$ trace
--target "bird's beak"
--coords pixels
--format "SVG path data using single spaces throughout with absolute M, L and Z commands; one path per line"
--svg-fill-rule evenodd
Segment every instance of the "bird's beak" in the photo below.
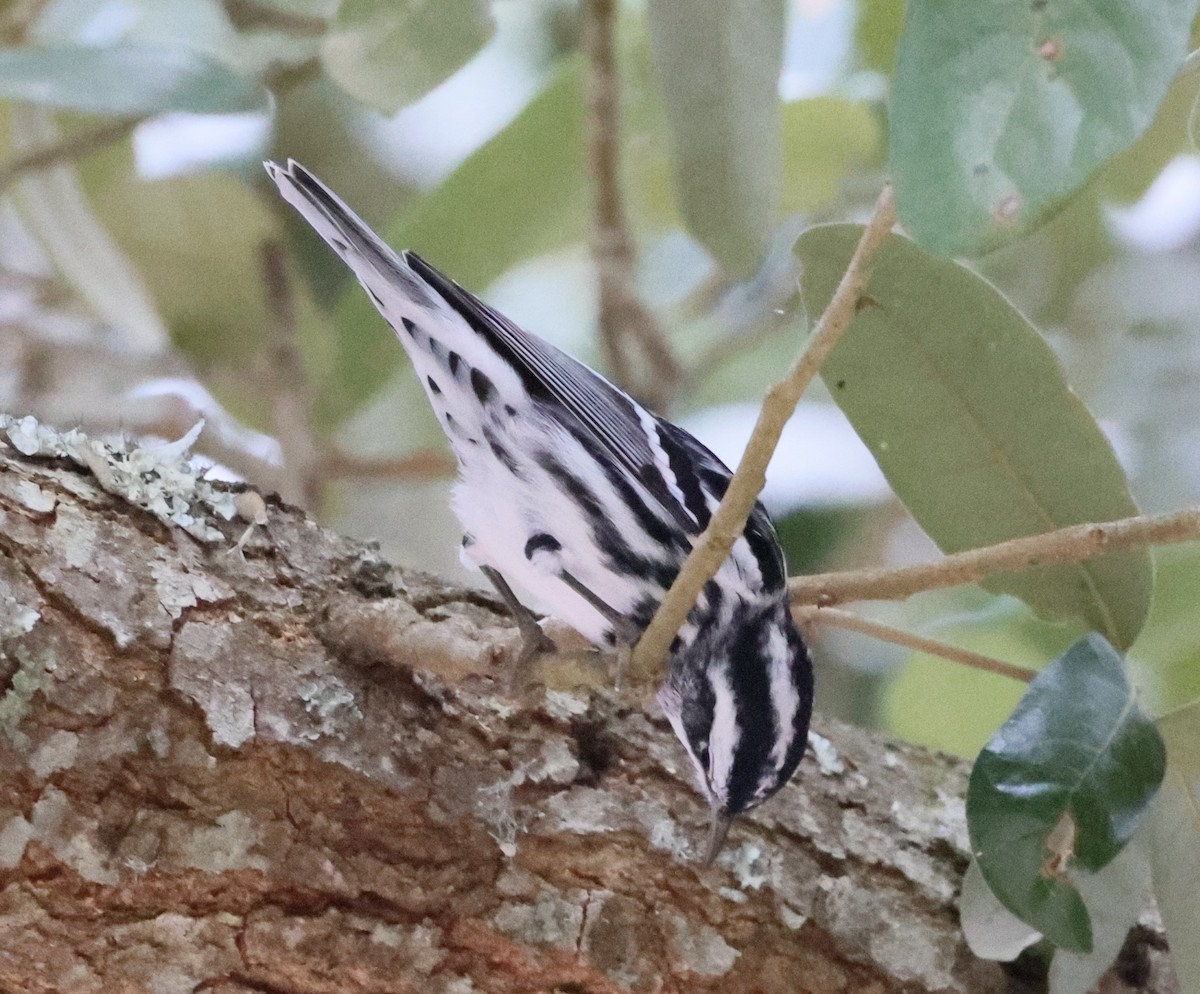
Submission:
M 733 819 L 732 815 L 714 806 L 711 816 L 711 828 L 708 846 L 703 862 L 705 866 L 712 864 L 722 847 Z

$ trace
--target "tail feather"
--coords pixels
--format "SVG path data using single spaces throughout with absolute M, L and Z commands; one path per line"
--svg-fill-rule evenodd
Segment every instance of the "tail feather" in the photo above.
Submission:
M 440 303 L 433 297 L 427 284 L 415 274 L 404 258 L 379 238 L 339 197 L 299 163 L 289 159 L 285 167 L 271 161 L 264 162 L 264 167 L 286 201 L 292 204 L 349 267 L 382 309 L 384 305 L 380 297 L 383 287 L 395 292 L 398 287 L 415 304 L 436 310 Z

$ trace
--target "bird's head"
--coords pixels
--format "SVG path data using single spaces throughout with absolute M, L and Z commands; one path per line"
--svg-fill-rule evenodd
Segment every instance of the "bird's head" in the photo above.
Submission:
M 772 796 L 792 777 L 805 749 L 813 695 L 813 678 L 810 657 L 783 601 L 767 605 L 742 606 L 719 630 L 701 631 L 695 640 L 671 659 L 669 675 L 657 699 L 691 759 L 711 808 L 712 830 L 705 862 L 711 862 L 719 851 L 733 818 Z

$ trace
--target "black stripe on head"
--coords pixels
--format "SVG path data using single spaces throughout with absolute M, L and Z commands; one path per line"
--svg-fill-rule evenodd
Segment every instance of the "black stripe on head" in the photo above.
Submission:
M 727 672 L 730 680 L 740 732 L 729 777 L 725 810 L 733 815 L 763 799 L 756 796 L 764 769 L 768 766 L 770 753 L 777 735 L 775 710 L 771 702 L 769 670 L 763 645 L 767 632 L 767 616 L 743 618 L 730 650 Z

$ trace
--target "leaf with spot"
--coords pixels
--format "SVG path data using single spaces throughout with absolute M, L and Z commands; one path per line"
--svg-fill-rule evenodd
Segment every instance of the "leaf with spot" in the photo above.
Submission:
M 1087 908 L 1070 875 L 1077 868 L 1094 874 L 1111 863 L 1130 839 L 1163 780 L 1166 758 L 1162 739 L 1152 721 L 1142 714 L 1118 653 L 1099 635 L 1087 635 L 1036 677 L 1016 710 L 983 750 L 972 769 L 967 796 L 967 818 L 972 848 L 987 884 L 1005 907 L 1062 949 L 1091 952 L 1094 932 Z
M 891 167 L 899 216 L 916 241 L 942 254 L 979 254 L 1024 233 L 1050 217 L 1108 160 L 1131 145 L 1148 127 L 1186 53 L 1197 0 L 992 0 L 982 3 L 910 0 L 898 52 L 890 110 Z
M 1067 383 L 1054 353 L 1027 320 L 983 279 L 956 263 L 933 256 L 904 237 L 890 235 L 875 258 L 865 305 L 821 371 L 832 395 L 874 455 L 899 498 L 942 550 L 951 553 L 1082 522 L 1110 520 L 1138 513 L 1120 465 L 1094 419 Z M 992 577 L 983 585 L 991 591 L 1019 596 L 1045 617 L 1078 620 L 1124 650 L 1140 632 L 1149 609 L 1154 575 L 1148 551 L 1111 553 L 1080 564 L 1046 566 Z M 831 225 L 811 228 L 796 243 L 807 312 L 819 315 L 829 300 L 862 232 L 860 225 Z

